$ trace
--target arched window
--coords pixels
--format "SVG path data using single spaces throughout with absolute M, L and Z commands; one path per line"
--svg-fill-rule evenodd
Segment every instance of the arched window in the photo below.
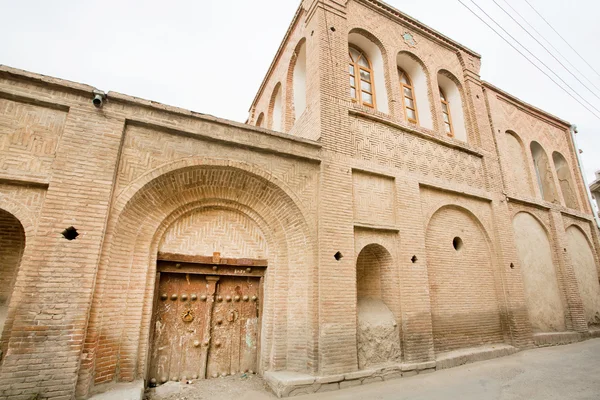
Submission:
M 445 130 L 446 134 L 451 137 L 454 137 L 454 133 L 453 129 L 451 116 L 450 111 L 450 104 L 441 87 L 439 87 L 439 92 L 441 101 L 443 117 Z
M 416 102 L 416 98 L 414 93 L 412 81 L 411 82 L 410 78 L 407 73 L 400 68 L 398 68 L 399 79 L 402 93 L 403 105 L 404 110 L 407 121 L 414 124 L 418 124 L 418 114 Z
M 361 104 L 375 108 L 375 94 L 372 67 L 370 61 L 362 51 L 355 47 L 349 47 L 349 63 L 350 85 L 350 93 L 352 98 Z

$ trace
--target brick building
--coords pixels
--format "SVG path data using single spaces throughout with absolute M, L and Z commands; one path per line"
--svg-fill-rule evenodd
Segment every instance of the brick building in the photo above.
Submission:
M 599 237 L 578 165 L 569 124 L 479 79 L 480 55 L 392 8 L 376 0 L 303 0 L 250 109 L 249 121 L 241 124 L 111 92 L 95 108 L 93 87 L 0 66 L 0 169 L 1 335 L 0 399 L 84 399 L 112 382 L 144 381 L 149 386 L 172 380 L 209 378 L 245 371 L 261 373 L 280 396 L 320 391 L 452 366 L 460 350 L 467 349 L 477 360 L 539 345 L 562 344 L 590 337 L 600 322 Z

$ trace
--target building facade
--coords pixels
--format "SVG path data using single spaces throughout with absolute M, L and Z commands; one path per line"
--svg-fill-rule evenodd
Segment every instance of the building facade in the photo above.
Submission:
M 481 56 L 400 12 L 376 0 L 303 0 L 250 109 L 246 125 L 111 92 L 106 95 L 89 86 L 0 67 L 0 250 L 2 257 L 0 399 L 84 399 L 113 382 L 142 381 L 151 387 L 171 380 L 212 378 L 244 371 L 262 374 L 279 396 L 322 391 L 452 366 L 458 350 L 467 349 L 481 359 L 535 346 L 568 343 L 595 335 L 600 322 L 599 239 L 567 122 L 529 105 L 479 78 Z
M 600 210 L 600 171 L 596 171 L 595 176 L 596 174 L 596 178 L 595 181 L 589 186 L 592 197 L 596 202 L 596 210 Z M 600 229 L 600 224 L 599 227 Z

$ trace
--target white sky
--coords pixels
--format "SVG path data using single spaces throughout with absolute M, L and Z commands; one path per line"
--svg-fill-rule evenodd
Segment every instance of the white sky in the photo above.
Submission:
M 0 64 L 92 85 L 104 91 L 115 91 L 242 122 L 246 120 L 248 109 L 298 5 L 301 0 L 188 0 L 184 1 L 62 0 L 58 1 L 0 0 L 0 38 Z M 583 158 L 588 182 L 594 179 L 594 171 L 600 169 L 600 121 L 569 97 L 478 20 L 456 0 L 387 0 L 390 4 L 482 55 L 482 78 L 525 101 L 579 126 L 578 145 L 584 151 Z M 598 45 L 600 4 L 597 0 L 529 0 L 537 9 L 600 73 L 600 54 Z M 588 92 L 523 32 L 490 0 L 475 0 L 520 41 L 527 43 L 534 52 L 600 110 L 600 99 Z M 523 0 L 497 0 L 506 8 L 507 1 L 523 15 L 600 88 L 600 77 L 586 66 L 533 12 Z

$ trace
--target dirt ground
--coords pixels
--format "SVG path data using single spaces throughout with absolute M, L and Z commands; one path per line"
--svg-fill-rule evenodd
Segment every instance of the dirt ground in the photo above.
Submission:
M 594 339 L 569 345 L 528 350 L 509 356 L 421 375 L 354 387 L 343 390 L 304 396 L 300 398 L 307 400 L 497 400 L 600 400 L 600 339 Z M 181 392 L 162 397 L 146 397 L 149 400 L 271 400 L 276 398 L 273 394 L 265 390 L 263 380 L 256 376 L 245 379 L 240 376 L 229 377 L 196 382 L 190 385 L 183 385 Z
M 172 382 L 166 384 L 164 388 L 159 388 L 157 393 L 157 389 L 147 389 L 143 400 L 251 400 L 276 399 L 276 396 L 269 392 L 262 378 L 256 375 L 237 374 L 237 375 L 214 379 L 193 381 L 189 384 L 185 384 Z M 174 392 L 163 395 L 159 392 L 168 392 L 172 391 Z

